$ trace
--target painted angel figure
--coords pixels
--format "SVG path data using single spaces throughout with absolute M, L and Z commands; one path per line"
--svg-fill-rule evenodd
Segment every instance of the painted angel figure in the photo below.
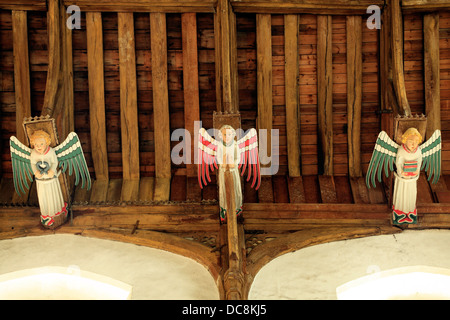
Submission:
M 75 173 L 75 185 L 78 185 L 81 176 L 83 189 L 86 184 L 89 190 L 91 186 L 91 180 L 79 139 L 77 134 L 73 132 L 70 133 L 64 142 L 54 148 L 50 147 L 51 139 L 49 134 L 43 130 L 36 130 L 30 137 L 30 144 L 32 148 L 29 148 L 23 144 L 13 135 L 10 139 L 10 147 L 13 171 L 13 177 L 15 189 L 18 194 L 25 193 L 24 188 L 29 189 L 28 180 L 32 181 L 32 176 L 35 175 L 37 193 L 41 215 L 41 223 L 46 227 L 50 227 L 54 225 L 56 219 L 63 218 L 64 222 L 68 214 L 68 204 L 64 201 L 58 176 L 69 168 L 69 174 Z
M 425 169 L 428 173 L 428 182 L 433 177 L 432 183 L 436 183 L 439 179 L 441 168 L 441 134 L 440 130 L 436 130 L 433 134 L 426 142 L 421 145 L 423 140 L 422 136 L 416 128 L 409 128 L 403 134 L 401 138 L 402 145 L 399 145 L 390 139 L 386 132 L 382 131 L 378 136 L 369 166 L 366 178 L 366 184 L 370 189 L 370 182 L 375 187 L 375 183 L 376 176 L 380 183 L 383 169 L 387 178 L 390 171 L 394 171 L 395 176 L 392 214 L 393 224 L 413 224 L 417 223 L 417 211 L 416 207 L 417 189 L 417 181 L 420 174 L 420 170 Z M 394 170 L 394 163 L 396 167 L 396 173 Z
M 235 129 L 228 125 L 224 125 L 219 130 L 217 140 L 211 137 L 203 127 L 199 131 L 199 136 L 198 153 L 199 157 L 198 172 L 198 180 L 201 188 L 211 181 L 210 176 L 210 170 L 218 169 L 217 178 L 219 189 L 219 195 L 220 217 L 221 221 L 225 221 L 227 212 L 225 182 L 225 171 L 228 170 L 232 173 L 236 214 L 239 215 L 242 211 L 243 199 L 240 175 L 243 176 L 248 166 L 247 182 L 251 180 L 253 174 L 252 188 L 258 190 L 261 181 L 258 148 L 258 139 L 256 130 L 252 128 L 248 132 L 244 137 L 237 141 L 235 139 L 236 134 Z

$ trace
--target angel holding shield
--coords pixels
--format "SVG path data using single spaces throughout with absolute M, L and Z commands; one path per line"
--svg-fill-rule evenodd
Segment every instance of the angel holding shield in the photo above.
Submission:
M 222 222 L 226 220 L 227 208 L 227 195 L 224 176 L 227 169 L 232 174 L 233 180 L 233 186 L 231 192 L 233 192 L 235 201 L 234 207 L 238 216 L 242 211 L 243 199 L 241 183 L 241 175 L 243 176 L 248 165 L 248 172 L 247 181 L 250 181 L 253 172 L 253 177 L 252 186 L 257 190 L 260 185 L 260 172 L 258 150 L 257 134 L 255 129 L 251 129 L 242 139 L 235 141 L 236 132 L 234 128 L 229 125 L 223 125 L 219 130 L 217 136 L 217 140 L 211 137 L 203 127 L 199 131 L 199 138 L 198 151 L 199 155 L 198 174 L 199 183 L 201 188 L 211 181 L 209 172 L 218 169 L 217 178 L 219 189 L 219 202 L 220 210 L 219 214 Z M 241 174 L 239 174 L 239 169 L 241 169 Z
M 396 167 L 392 208 L 392 218 L 393 224 L 399 225 L 404 224 L 413 224 L 417 223 L 417 211 L 416 207 L 417 191 L 417 181 L 419 177 L 421 168 L 428 171 L 428 181 L 434 175 L 433 183 L 436 183 L 439 179 L 441 167 L 441 134 L 440 130 L 436 130 L 433 134 L 424 144 L 420 145 L 423 140 L 422 136 L 416 128 L 410 127 L 401 135 L 401 146 L 390 139 L 386 132 L 382 131 L 378 136 L 372 157 L 370 161 L 366 179 L 366 184 L 370 189 L 370 181 L 375 188 L 375 177 L 377 176 L 380 183 L 383 167 L 387 178 L 389 170 L 394 172 L 394 162 Z
M 49 228 L 62 224 L 66 219 L 68 212 L 68 203 L 64 201 L 60 183 L 58 176 L 69 168 L 69 174 L 76 173 L 75 185 L 78 185 L 81 176 L 83 188 L 86 183 L 89 190 L 91 182 L 89 173 L 77 133 L 71 132 L 64 142 L 54 148 L 50 147 L 51 141 L 50 134 L 43 130 L 37 130 L 30 135 L 30 144 L 32 148 L 29 148 L 23 144 L 13 135 L 10 139 L 10 146 L 15 190 L 18 194 L 25 193 L 24 187 L 28 189 L 28 180 L 32 181 L 32 175 L 35 175 L 37 193 L 41 215 L 41 222 L 43 226 Z

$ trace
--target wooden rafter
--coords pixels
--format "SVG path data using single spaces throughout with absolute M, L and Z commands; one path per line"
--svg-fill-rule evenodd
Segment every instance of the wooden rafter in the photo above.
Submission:
M 333 149 L 332 104 L 332 89 L 333 85 L 332 72 L 332 16 L 327 15 L 317 17 L 317 70 L 318 114 L 319 130 L 323 168 L 323 174 L 328 175 L 333 175 Z
M 430 13 L 424 15 L 423 19 L 424 37 L 424 65 L 425 99 L 425 107 L 427 118 L 427 126 L 426 139 L 430 138 L 434 131 L 441 128 L 441 124 L 440 77 L 439 27 L 439 13 Z
M 231 0 L 230 2 L 233 7 L 234 11 L 239 12 L 265 13 L 276 14 L 285 13 L 283 14 L 296 13 L 319 14 L 348 15 L 365 14 L 367 9 L 371 5 L 378 5 L 381 9 L 384 5 L 384 1 L 378 0 L 363 0 L 359 1 L 343 0 L 271 0 Z
M 214 12 L 216 3 L 216 0 L 159 0 L 155 1 L 137 0 L 128 1 L 124 0 L 64 0 L 64 4 L 67 6 L 73 5 L 77 5 L 81 11 L 88 12 L 86 11 L 103 12 L 150 12 L 169 13 L 198 12 Z

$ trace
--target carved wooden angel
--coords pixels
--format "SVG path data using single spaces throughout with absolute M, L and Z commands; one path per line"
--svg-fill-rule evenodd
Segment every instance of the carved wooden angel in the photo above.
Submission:
M 217 179 L 219 188 L 220 220 L 225 221 L 227 212 L 225 183 L 224 180 L 224 174 L 227 169 L 232 173 L 234 190 L 230 190 L 234 193 L 236 214 L 239 215 L 242 211 L 243 199 L 240 175 L 244 175 L 246 169 L 248 168 L 247 182 L 251 180 L 253 174 L 252 188 L 258 189 L 261 181 L 260 172 L 260 167 L 258 151 L 258 139 L 256 129 L 250 129 L 244 137 L 237 141 L 235 140 L 236 132 L 230 125 L 224 125 L 219 129 L 217 140 L 211 137 L 203 127 L 199 131 L 199 136 L 198 152 L 199 156 L 198 173 L 198 180 L 201 188 L 211 181 L 210 176 L 210 170 L 218 169 Z M 239 175 L 239 168 L 241 172 Z
M 28 180 L 32 181 L 32 176 L 35 176 L 39 205 L 41 212 L 41 223 L 46 227 L 50 227 L 54 224 L 56 219 L 63 219 L 64 221 L 68 214 L 68 204 L 64 201 L 58 176 L 69 168 L 69 175 L 75 174 L 75 185 L 78 185 L 81 177 L 83 189 L 86 185 L 89 190 L 91 186 L 91 180 L 80 142 L 77 133 L 71 132 L 68 136 L 65 141 L 54 148 L 50 147 L 51 139 L 49 133 L 43 130 L 36 130 L 30 137 L 30 144 L 32 148 L 29 148 L 23 144 L 13 135 L 10 139 L 10 147 L 12 163 L 14 187 L 18 194 L 25 193 L 25 188 L 29 190 Z
M 379 135 L 370 161 L 366 178 L 366 184 L 370 189 L 370 182 L 375 187 L 375 183 L 376 176 L 380 183 L 383 169 L 387 178 L 390 171 L 394 171 L 395 179 L 393 199 L 393 224 L 412 224 L 417 223 L 417 211 L 416 207 L 417 189 L 417 181 L 420 174 L 420 170 L 425 169 L 428 173 L 428 181 L 434 176 L 432 183 L 436 183 L 440 177 L 441 167 L 441 134 L 440 130 L 436 130 L 430 138 L 420 146 L 423 140 L 422 136 L 416 128 L 409 128 L 402 134 L 401 139 L 402 144 L 400 145 L 390 139 L 386 132 L 382 131 Z M 396 167 L 396 173 L 394 170 L 394 163 Z

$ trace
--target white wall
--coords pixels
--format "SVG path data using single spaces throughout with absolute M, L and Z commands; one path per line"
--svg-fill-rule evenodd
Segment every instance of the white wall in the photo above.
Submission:
M 264 266 L 256 276 L 249 293 L 249 299 L 336 299 L 336 288 L 347 282 L 367 275 L 373 272 L 389 270 L 395 268 L 418 265 L 443 268 L 450 268 L 450 230 L 435 230 L 413 231 L 408 230 L 394 235 L 386 235 L 341 241 L 314 246 L 280 256 Z
M 46 235 L 48 236 L 28 237 L 0 241 L 0 275 L 25 269 L 38 268 L 48 266 L 56 266 L 71 269 L 75 268 L 112 278 L 132 286 L 132 292 L 131 299 L 219 299 L 219 294 L 213 278 L 203 266 L 191 259 L 164 251 L 137 245 L 72 235 Z

